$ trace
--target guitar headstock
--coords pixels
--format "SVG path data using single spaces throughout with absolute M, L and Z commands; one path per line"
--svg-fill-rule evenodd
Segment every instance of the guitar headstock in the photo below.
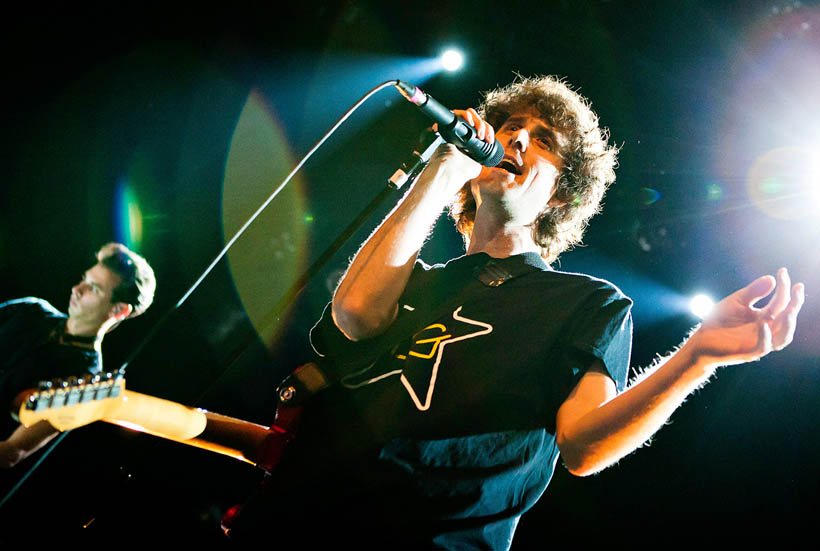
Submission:
M 111 408 L 116 406 L 123 394 L 125 387 L 125 377 L 117 371 L 98 375 L 89 375 L 80 378 L 74 377 L 41 382 L 38 389 L 24 391 L 15 399 L 15 411 L 20 422 L 27 427 L 45 419 L 55 428 L 61 431 L 73 429 L 102 419 Z

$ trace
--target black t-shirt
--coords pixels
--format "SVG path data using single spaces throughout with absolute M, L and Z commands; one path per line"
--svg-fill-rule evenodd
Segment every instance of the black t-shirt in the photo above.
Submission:
M 425 549 L 508 549 L 519 516 L 536 502 L 547 486 L 559 454 L 554 437 L 556 412 L 589 366 L 599 358 L 621 391 L 626 383 L 631 341 L 631 301 L 608 282 L 582 275 L 550 271 L 537 254 L 527 254 L 493 261 L 517 274 L 525 264 L 534 269 L 495 287 L 476 292 L 445 312 L 439 310 L 491 257 L 478 253 L 431 267 L 418 262 L 400 302 L 400 316 L 412 315 L 426 321 L 415 335 L 399 339 L 391 330 L 371 341 L 350 342 L 336 329 L 328 309 L 310 335 L 317 353 L 333 360 L 333 371 L 346 374 L 337 386 L 317 396 L 308 406 L 298 437 L 271 478 L 278 500 L 268 499 L 264 508 L 296 525 L 295 533 L 326 537 L 328 530 L 310 530 L 307 526 L 333 527 L 332 533 L 363 548 L 383 546 Z M 387 339 L 389 352 L 376 359 L 382 339 Z M 258 508 L 250 514 L 265 518 Z
M 7 412 L 17 393 L 37 386 L 38 382 L 55 378 L 100 373 L 102 366 L 102 359 L 96 351 L 60 343 L 58 337 L 68 317 L 57 310 L 48 302 L 39 298 L 27 297 L 0 304 L 0 405 L 4 410 L 0 424 L 0 438 L 5 439 L 16 425 Z

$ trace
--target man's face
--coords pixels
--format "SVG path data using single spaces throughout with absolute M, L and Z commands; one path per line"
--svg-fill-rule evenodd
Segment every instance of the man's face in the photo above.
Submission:
M 99 326 L 115 312 L 116 308 L 112 300 L 112 293 L 121 282 L 121 278 L 103 265 L 98 263 L 84 273 L 81 281 L 76 285 L 72 287 L 69 309 L 69 317 L 74 321 L 89 325 Z
M 556 182 L 563 165 L 560 153 L 563 135 L 543 120 L 535 107 L 512 114 L 494 134 L 505 148 L 505 157 L 497 167 L 484 167 L 478 177 L 472 181 L 471 189 L 479 208 L 484 201 L 497 201 L 514 224 L 529 225 L 551 200 L 553 205 L 561 204 L 553 196 Z

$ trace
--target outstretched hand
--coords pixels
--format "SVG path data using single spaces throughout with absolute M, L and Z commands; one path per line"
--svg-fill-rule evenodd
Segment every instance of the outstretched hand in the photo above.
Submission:
M 697 356 L 708 361 L 725 365 L 742 363 L 759 359 L 773 350 L 781 350 L 791 343 L 796 327 L 797 316 L 804 302 L 805 290 L 802 283 L 792 285 L 786 268 L 781 268 L 777 273 L 776 278 L 769 275 L 761 277 L 720 301 L 710 316 L 705 319 L 702 325 L 692 336 L 688 343 Z M 757 308 L 754 304 L 773 293 L 773 297 L 765 307 Z

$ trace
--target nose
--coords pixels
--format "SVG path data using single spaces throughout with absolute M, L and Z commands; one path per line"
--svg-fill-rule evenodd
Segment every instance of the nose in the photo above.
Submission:
M 85 283 L 82 281 L 72 287 L 72 292 L 77 295 L 81 295 L 85 288 Z
M 511 146 L 517 149 L 522 152 L 526 151 L 528 147 L 529 143 L 529 134 L 527 130 L 523 128 L 521 128 L 512 133 L 511 140 Z

